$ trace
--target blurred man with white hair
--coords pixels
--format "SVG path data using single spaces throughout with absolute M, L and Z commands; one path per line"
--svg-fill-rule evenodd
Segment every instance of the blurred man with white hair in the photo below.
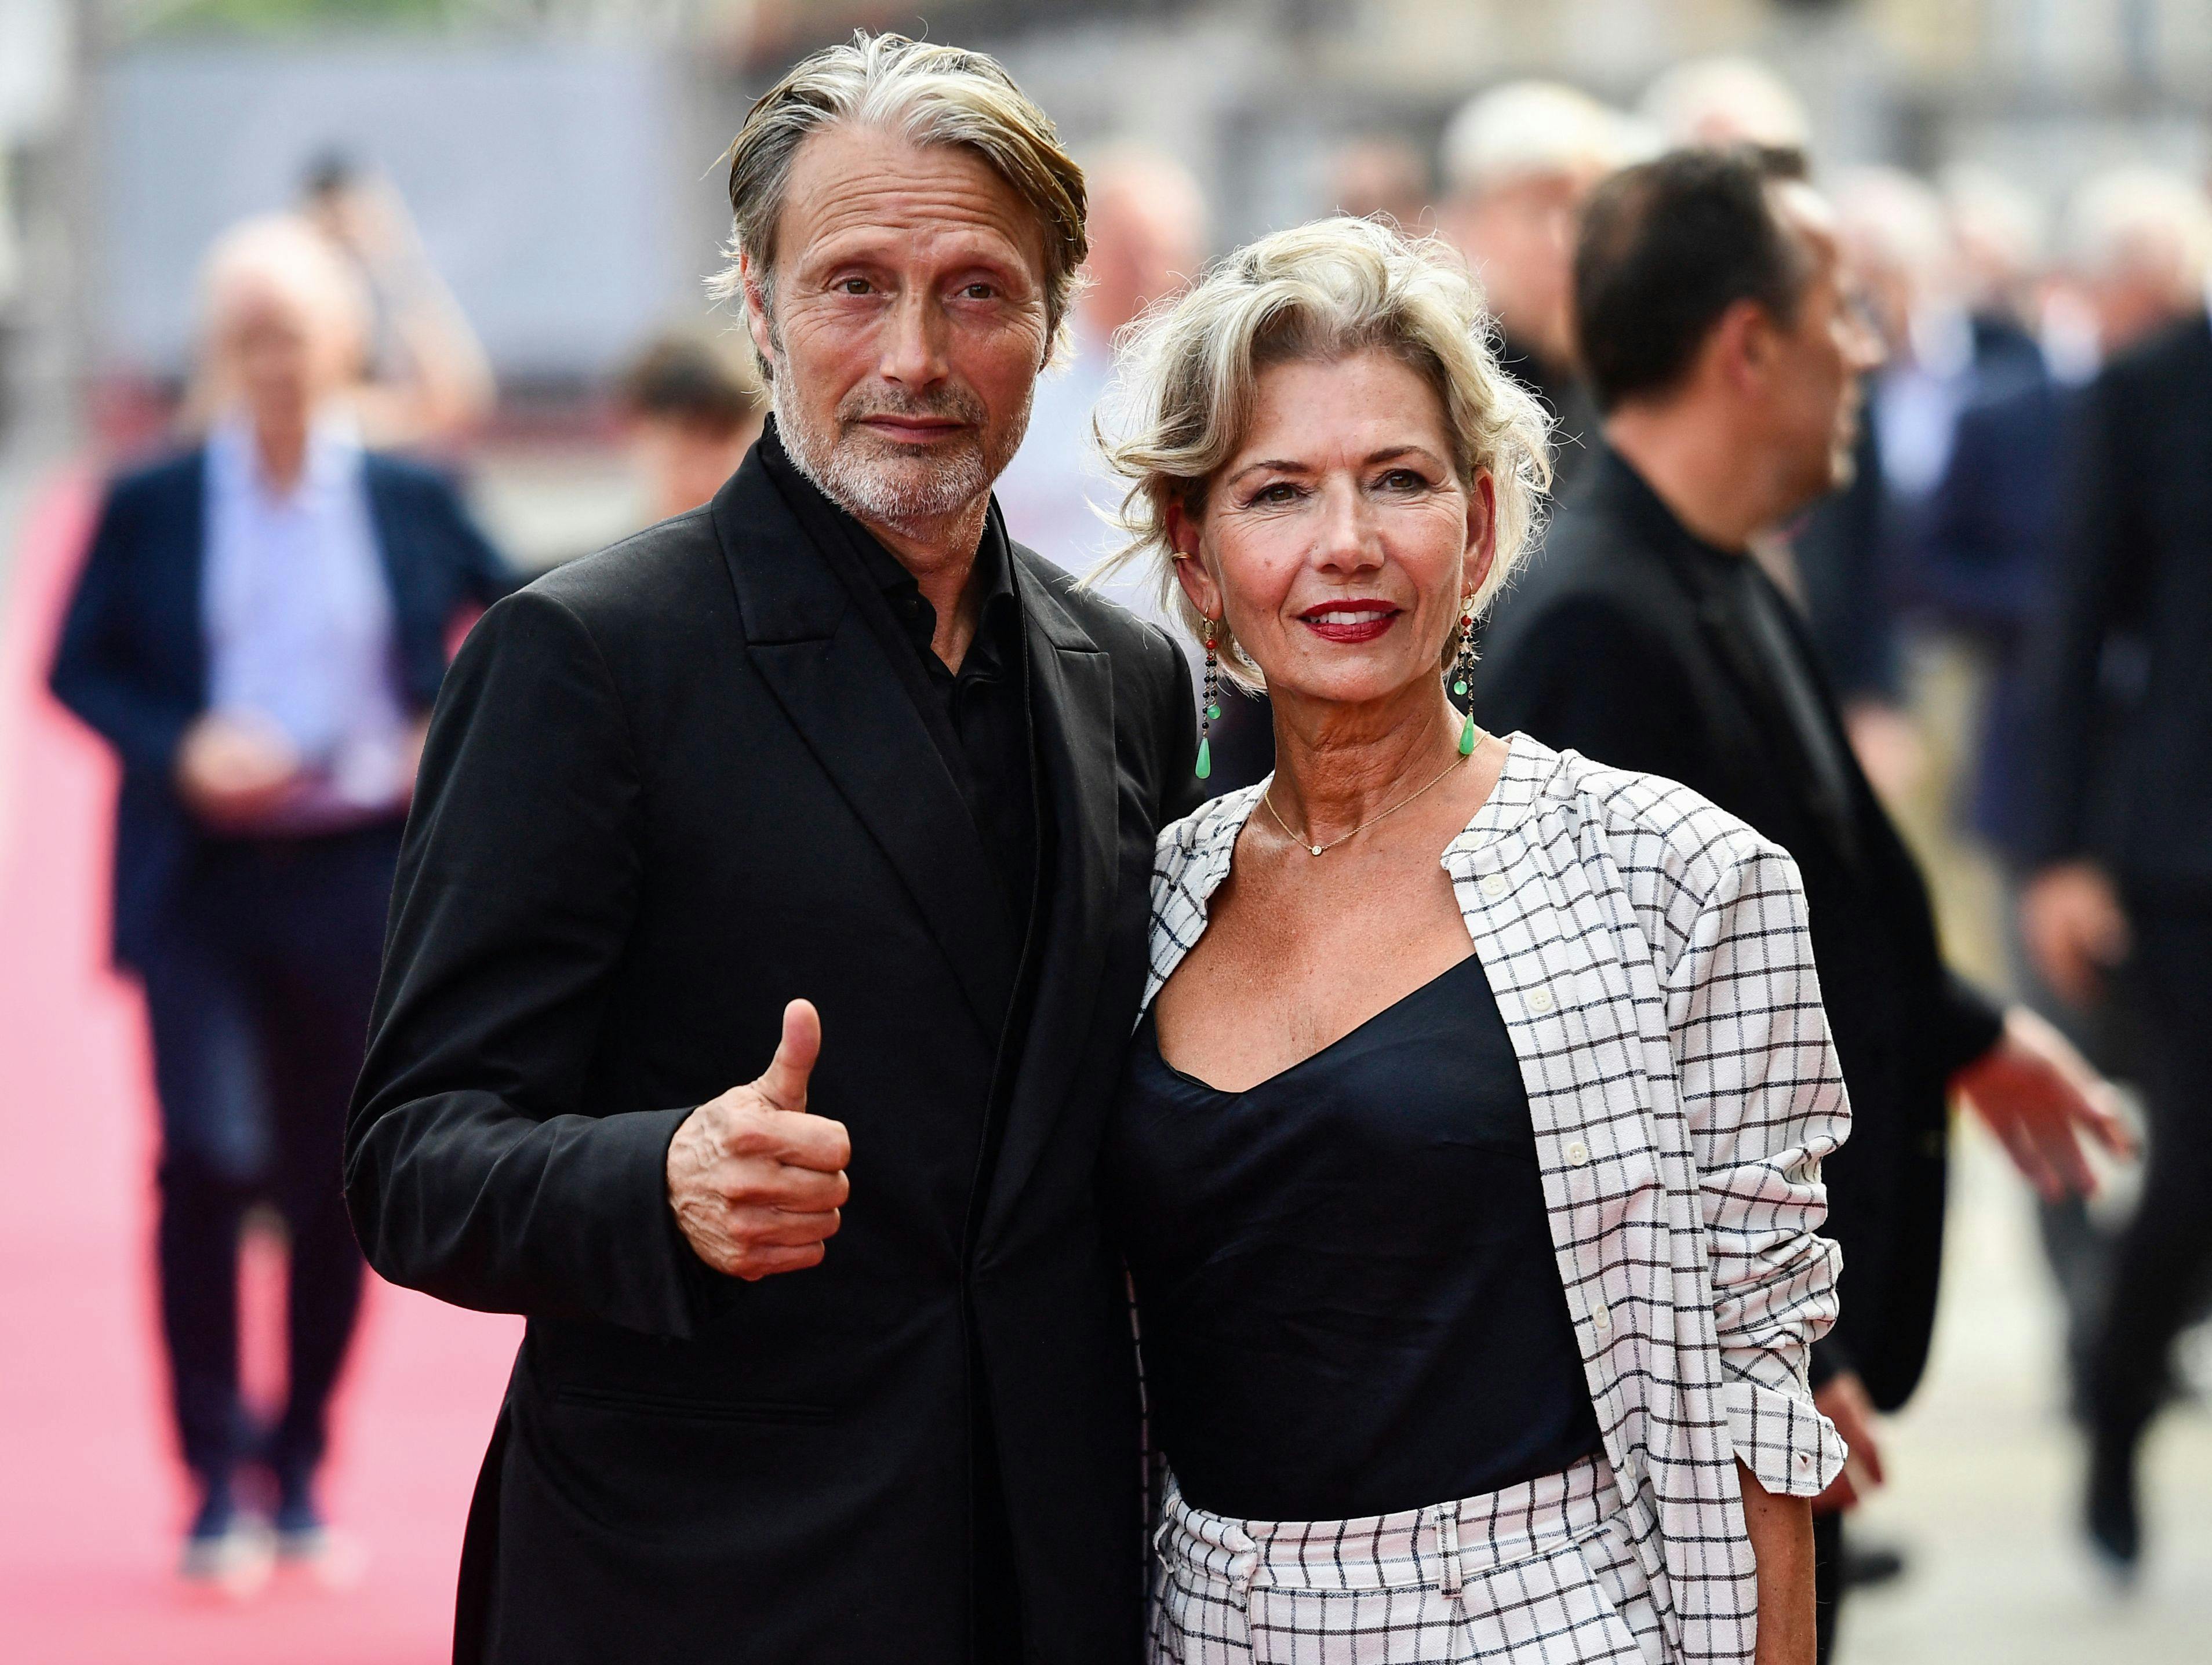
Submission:
M 2138 1073 L 2148 1120 L 2149 1154 L 2141 1201 L 2119 1243 L 2087 1382 L 2093 1441 L 2084 1520 L 2093 1547 L 2118 1574 L 2132 1574 L 2142 1548 L 2136 1472 L 2140 1443 L 2165 1395 L 2175 1335 L 2197 1310 L 2212 1255 L 2212 507 L 2206 459 L 2212 446 L 2212 324 L 2204 307 L 2209 220 L 2202 194 L 2186 182 L 2132 171 L 2092 185 L 2072 216 L 2092 251 L 2117 324 L 2191 301 L 2186 313 L 2113 356 L 2090 388 L 2071 434 L 2057 569 L 2039 632 L 2027 862 L 2033 874 L 2021 899 L 2021 934 L 2043 976 L 2063 998 L 2086 1004 L 2118 977 L 2137 1012 Z
M 2063 252 L 2084 302 L 2099 357 L 2111 358 L 2153 331 L 2194 315 L 2203 309 L 2206 274 L 2212 267 L 2212 205 L 2197 183 L 2166 169 L 2131 165 L 2092 176 L 2068 202 L 2062 226 Z
M 315 1492 L 329 1398 L 354 1328 L 362 1271 L 337 1183 L 345 1103 L 362 1056 L 391 879 L 423 732 L 457 616 L 501 592 L 501 567 L 442 477 L 362 448 L 343 399 L 359 369 L 367 316 L 351 275 L 315 230 L 295 219 L 249 222 L 219 241 L 205 269 L 202 353 L 215 423 L 203 443 L 112 484 L 64 631 L 51 678 L 57 696 L 111 744 L 123 766 L 114 855 L 113 948 L 144 984 L 161 1122 L 159 1235 L 161 1308 L 178 1435 L 199 1492 L 183 1565 L 186 1577 L 244 1585 L 266 1571 L 269 1535 L 241 1511 L 234 1483 L 247 1465 L 268 1471 L 279 1553 L 319 1561 L 331 1547 Z M 246 1209 L 273 1201 L 289 1233 L 288 1401 L 272 1427 L 253 1427 L 239 1391 L 237 1253 Z
M 1534 80 L 1506 83 L 1470 99 L 1450 121 L 1442 141 L 1442 168 L 1447 196 L 1440 215 L 1441 229 L 1474 268 L 1503 336 L 1503 366 L 1540 398 L 1557 422 L 1553 495 L 1565 495 L 1585 457 L 1596 418 L 1577 367 L 1571 314 L 1571 265 L 1577 214 L 1592 185 L 1636 152 L 1634 136 L 1620 114 L 1569 85 Z
M 1081 577 L 1118 545 L 1099 513 L 1119 500 L 1092 442 L 1093 419 L 1110 420 L 1115 335 L 1153 303 L 1174 296 L 1196 276 L 1204 257 L 1207 207 L 1197 179 L 1182 162 L 1154 145 L 1126 140 L 1103 149 L 1087 162 L 1090 250 L 1072 311 L 1065 357 L 1038 379 L 1023 445 L 995 487 L 1010 531 L 1067 570 Z M 1142 615 L 1159 617 L 1158 602 L 1133 583 L 1109 584 L 1104 592 Z
M 1793 153 L 1802 158 L 1810 149 L 1812 136 L 1810 117 L 1801 97 L 1780 74 L 1757 59 L 1736 55 L 1718 55 L 1687 61 L 1661 74 L 1648 88 L 1637 112 L 1666 148 L 1727 149 L 1741 145 L 1771 153 Z

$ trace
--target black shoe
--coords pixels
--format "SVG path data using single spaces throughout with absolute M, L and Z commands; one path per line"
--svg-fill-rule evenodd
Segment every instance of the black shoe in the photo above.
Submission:
M 313 1558 L 326 1536 L 326 1523 L 316 1500 L 313 1470 L 301 1466 L 288 1466 L 277 1471 L 277 1500 L 271 1523 L 278 1534 L 279 1553 L 288 1559 Z
M 180 1576 L 192 1584 L 216 1589 L 239 1599 L 253 1594 L 268 1578 L 271 1558 L 270 1534 L 259 1522 L 237 1510 L 228 1478 L 216 1478 L 205 1481 L 202 1504 L 189 1529 L 179 1565 Z
M 2086 1498 L 2085 1526 L 2094 1550 L 2106 1569 L 2123 1583 L 2132 1580 L 2141 1555 L 2141 1527 L 2136 1492 L 2136 1442 L 2102 1437 L 2094 1443 Z
M 1863 1589 L 1885 1584 L 1900 1577 L 1908 1567 L 1905 1553 L 1896 1547 L 1878 1544 L 1861 1548 L 1847 1544 L 1841 1555 L 1838 1570 L 1839 1585 L 1844 1589 Z

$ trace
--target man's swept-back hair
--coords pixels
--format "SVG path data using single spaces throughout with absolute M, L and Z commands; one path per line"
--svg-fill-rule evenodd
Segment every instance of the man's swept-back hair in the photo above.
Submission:
M 1572 270 L 1575 323 L 1582 361 L 1600 410 L 1610 410 L 1626 399 L 1664 395 L 1682 382 L 1706 337 L 1730 307 L 1747 299 L 1784 324 L 1793 319 L 1810 273 L 1810 264 L 1777 215 L 1771 191 L 1787 173 L 1756 151 L 1685 149 L 1621 171 L 1600 184 L 1584 209 Z
M 796 153 L 811 135 L 840 123 L 899 132 L 915 144 L 958 147 L 976 154 L 1018 193 L 1036 216 L 1041 237 L 1050 339 L 1057 342 L 1082 262 L 1087 254 L 1085 188 L 1081 170 L 1062 147 L 1054 124 L 993 58 L 980 52 L 860 30 L 849 43 L 824 49 L 802 60 L 753 105 L 730 149 L 729 191 L 733 219 L 726 267 L 709 282 L 719 298 L 742 298 L 741 256 L 749 259 L 766 295 L 776 255 L 776 237 Z

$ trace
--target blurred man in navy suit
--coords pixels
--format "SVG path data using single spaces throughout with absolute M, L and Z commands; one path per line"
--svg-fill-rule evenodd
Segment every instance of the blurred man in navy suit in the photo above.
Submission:
M 313 1561 L 331 1544 L 313 1493 L 329 1398 L 355 1325 L 363 1270 L 339 1190 L 344 1108 L 362 1053 L 392 877 L 426 722 L 458 619 L 503 589 L 501 564 L 442 477 L 363 448 L 344 400 L 365 343 L 366 309 L 352 276 L 318 233 L 297 220 L 241 226 L 216 246 L 206 274 L 204 349 L 214 422 L 204 442 L 113 483 L 64 629 L 51 680 L 57 696 L 110 744 L 122 764 L 114 866 L 114 951 L 144 981 L 162 1124 L 159 1242 L 162 1313 L 179 1438 L 200 1493 L 183 1561 L 185 1576 L 237 1585 L 267 1569 L 270 1534 L 237 1509 L 234 1477 L 250 1461 L 273 1477 L 276 1552 Z M 288 1401 L 273 1427 L 252 1427 L 239 1395 L 236 1255 L 246 1211 L 273 1202 L 289 1232 Z

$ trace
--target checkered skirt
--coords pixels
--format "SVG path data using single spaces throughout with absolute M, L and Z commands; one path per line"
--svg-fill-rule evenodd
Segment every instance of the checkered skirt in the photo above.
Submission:
M 1269 1522 L 1233 1519 L 1194 1508 L 1170 1486 L 1158 1538 L 1149 1656 L 1155 1665 L 1421 1665 L 1485 1662 L 1496 1665 L 1664 1665 L 1660 1622 L 1607 1461 L 1596 1456 L 1559 1474 L 1475 1498 L 1390 1515 L 1340 1522 Z

